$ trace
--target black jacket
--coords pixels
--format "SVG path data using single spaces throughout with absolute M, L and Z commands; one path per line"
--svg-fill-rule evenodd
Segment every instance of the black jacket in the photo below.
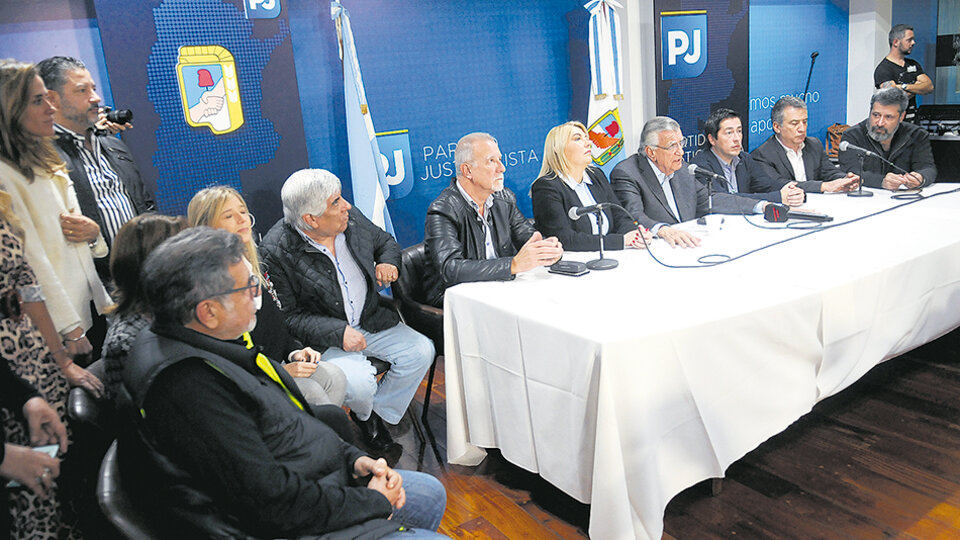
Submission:
M 812 137 L 806 137 L 801 154 L 805 169 L 806 181 L 798 182 L 798 186 L 806 192 L 822 193 L 822 183 L 846 176 L 847 170 L 836 166 L 830 161 L 819 140 Z M 776 139 L 776 134 L 772 136 L 750 154 L 764 174 L 775 180 L 781 180 L 785 183 L 796 180 L 793 170 L 782 145 Z
M 754 199 L 770 201 L 778 203 L 782 202 L 780 190 L 787 182 L 780 180 L 775 180 L 764 173 L 751 156 L 745 152 L 741 152 L 739 156 L 740 160 L 735 170 L 738 195 Z M 720 161 L 711 149 L 707 147 L 693 158 L 692 163 L 702 168 L 719 175 L 725 177 Z M 725 181 L 712 179 L 714 192 L 723 193 L 730 193 Z M 701 178 L 699 180 L 706 185 L 707 181 Z
M 936 182 L 937 172 L 927 132 L 923 129 L 910 123 L 901 122 L 891 141 L 890 152 L 885 158 L 907 171 L 920 173 L 923 177 L 925 186 Z M 885 156 L 882 146 L 868 136 L 869 118 L 856 125 L 852 126 L 843 133 L 841 140 L 874 152 L 881 156 Z M 875 157 L 865 157 L 863 164 L 863 171 L 861 175 L 866 187 L 880 188 L 884 177 L 888 172 L 901 173 Z M 858 174 L 860 169 L 859 156 L 857 152 L 849 150 L 839 154 L 841 167 Z
M 275 362 L 267 361 L 274 374 L 269 374 L 257 365 L 257 352 L 237 342 L 218 340 L 186 328 L 156 326 L 139 334 L 123 372 L 122 410 L 132 429 L 122 432 L 118 455 L 122 474 L 145 500 L 159 501 L 158 507 L 169 510 L 178 528 L 193 526 L 198 537 L 293 537 L 310 534 L 316 535 L 387 517 L 392 510 L 388 499 L 352 479 L 353 463 L 364 453 L 340 438 L 349 428 L 342 410 L 330 405 L 314 409 L 305 400 L 291 377 Z M 296 406 L 291 397 L 299 401 L 303 408 Z
M 270 230 L 260 245 L 259 251 L 262 261 L 276 288 L 290 334 L 304 344 L 321 351 L 331 347 L 342 347 L 344 330 L 348 324 L 336 268 L 329 258 L 306 242 L 298 231 L 281 219 Z M 375 265 L 385 263 L 401 268 L 401 249 L 391 235 L 371 222 L 357 208 L 351 208 L 345 235 L 348 248 L 367 280 L 367 294 L 360 320 L 360 327 L 369 332 L 380 332 L 400 323 L 400 316 L 381 299 L 376 283 Z
M 485 259 L 485 235 L 481 219 L 461 194 L 454 181 L 431 203 L 427 211 L 425 227 L 425 248 L 428 266 L 426 278 L 427 301 L 432 305 L 442 307 L 445 289 L 463 282 L 506 280 L 514 279 L 510 269 L 512 258 L 527 241 L 535 231 L 517 207 L 515 195 L 507 188 L 493 194 L 493 204 L 489 211 L 493 227 L 493 238 L 498 259 Z
M 137 215 L 150 211 L 155 211 L 156 207 L 153 195 L 144 186 L 139 169 L 131 153 L 125 143 L 116 136 L 96 136 L 101 144 L 102 151 L 110 165 L 124 186 Z M 78 150 L 70 135 L 59 131 L 54 142 L 58 152 L 68 168 L 69 176 L 74 185 L 81 213 L 85 216 L 96 221 L 102 232 L 105 227 L 93 190 L 88 179 Z M 98 273 L 106 284 L 109 279 L 109 256 L 94 260 Z M 112 240 L 104 233 L 104 238 L 110 248 Z
M 594 251 L 599 249 L 599 237 L 593 233 L 591 224 L 592 216 L 584 216 L 577 220 L 571 220 L 568 214 L 570 208 L 583 206 L 577 193 L 555 174 L 551 173 L 538 178 L 532 185 L 531 194 L 536 228 L 546 237 L 556 236 L 566 251 Z M 604 248 L 614 250 L 624 249 L 624 234 L 636 227 L 632 219 L 622 210 L 615 208 L 603 209 L 604 221 L 609 224 L 608 234 L 604 236 Z M 588 187 L 597 203 L 619 203 L 602 170 L 594 167 L 588 167 L 586 171 L 592 182 Z

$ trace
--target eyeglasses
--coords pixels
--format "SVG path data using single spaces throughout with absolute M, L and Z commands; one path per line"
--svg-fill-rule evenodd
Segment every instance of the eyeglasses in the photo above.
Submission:
M 681 142 L 677 141 L 667 146 L 653 145 L 655 147 L 668 152 L 674 153 L 678 150 L 682 150 Z
M 205 300 L 231 294 L 242 291 L 253 290 L 252 295 L 253 297 L 260 296 L 261 292 L 260 285 L 261 287 L 260 279 L 255 275 L 250 275 L 247 286 L 245 286 L 224 291 L 211 295 L 203 299 Z

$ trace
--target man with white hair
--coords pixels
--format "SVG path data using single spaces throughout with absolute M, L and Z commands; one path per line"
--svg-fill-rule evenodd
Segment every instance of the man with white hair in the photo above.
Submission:
M 562 244 L 554 237 L 544 239 L 527 220 L 517 207 L 514 193 L 504 186 L 503 176 L 505 169 L 496 139 L 487 133 L 476 132 L 466 135 L 459 140 L 454 152 L 456 177 L 428 207 L 425 226 L 425 247 L 429 270 L 425 278 L 428 302 L 442 308 L 445 289 L 460 283 L 480 281 L 510 280 L 520 273 L 557 262 L 563 255 Z
M 392 236 L 371 222 L 341 197 L 341 181 L 330 172 L 319 169 L 305 169 L 292 173 L 281 189 L 284 217 L 271 228 L 260 247 L 260 253 L 282 303 L 287 326 L 292 336 L 316 348 L 325 348 L 322 359 L 340 367 L 347 377 L 347 394 L 345 402 L 372 452 L 393 457 L 399 448 L 382 422 L 395 425 L 400 421 L 434 356 L 434 347 L 430 340 L 402 323 L 397 312 L 382 302 L 377 289 L 397 280 L 402 251 Z M 378 384 L 375 369 L 367 357 L 374 357 L 389 363 L 390 367 Z
M 706 215 L 710 209 L 708 201 L 709 195 L 707 186 L 700 182 L 689 172 L 684 161 L 683 137 L 679 124 L 669 117 L 659 116 L 651 119 L 643 126 L 638 152 L 621 161 L 611 172 L 611 184 L 621 203 L 631 216 L 655 235 L 667 241 L 671 246 L 694 247 L 700 245 L 700 240 L 692 234 L 670 226 Z M 727 214 L 752 213 L 761 211 L 768 201 L 758 201 L 735 194 L 721 192 L 713 194 L 713 212 Z

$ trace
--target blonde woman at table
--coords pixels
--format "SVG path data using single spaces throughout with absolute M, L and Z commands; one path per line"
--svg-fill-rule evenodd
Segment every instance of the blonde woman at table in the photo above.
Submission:
M 313 405 L 330 403 L 341 406 L 346 396 L 346 376 L 338 366 L 321 360 L 321 354 L 310 347 L 304 347 L 289 335 L 285 327 L 280 303 L 269 277 L 261 271 L 256 244 L 253 239 L 254 218 L 239 192 L 228 186 L 212 186 L 199 191 L 188 204 L 187 222 L 190 227 L 205 225 L 237 234 L 244 243 L 246 258 L 262 282 L 264 293 L 258 299 L 259 304 L 258 324 L 250 334 L 253 343 L 263 346 L 265 355 L 282 363 L 286 370 L 294 379 L 307 401 Z
M 10 195 L 12 210 L 20 222 L 26 262 L 33 268 L 53 324 L 70 356 L 89 354 L 93 348 L 85 333 L 93 325 L 91 301 L 100 313 L 113 304 L 96 271 L 93 258 L 107 255 L 107 247 L 95 221 L 81 215 L 73 186 L 64 170 L 65 166 L 51 143 L 54 132 L 53 108 L 47 97 L 47 91 L 34 65 L 3 59 L 0 63 L 0 188 Z M 64 373 L 72 384 L 85 386 L 98 394 L 103 385 L 92 375 L 78 366 Z M 50 347 L 57 349 L 59 343 L 50 343 Z
M 598 233 L 602 234 L 605 249 L 618 250 L 629 247 L 644 249 L 645 245 L 641 235 L 649 242 L 652 238 L 649 232 L 643 230 L 622 210 L 611 208 L 602 209 L 602 228 L 596 213 L 585 215 L 574 221 L 567 214 L 571 208 L 589 206 L 601 203 L 619 203 L 602 170 L 592 165 L 592 145 L 584 125 L 576 120 L 551 128 L 546 137 L 543 155 L 543 163 L 539 176 L 532 186 L 531 193 L 536 228 L 545 236 L 556 236 L 567 251 L 594 251 L 600 248 L 600 238 Z

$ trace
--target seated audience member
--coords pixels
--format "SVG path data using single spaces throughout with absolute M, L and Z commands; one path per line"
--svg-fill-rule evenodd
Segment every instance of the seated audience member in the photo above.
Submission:
M 123 371 L 123 383 L 131 402 L 123 404 L 124 417 L 133 427 L 120 441 L 118 457 L 121 470 L 134 489 L 150 494 L 144 498 L 198 530 L 179 530 L 188 537 L 227 537 L 294 538 L 357 527 L 339 537 L 418 538 L 397 532 L 402 525 L 433 530 L 440 524 L 446 502 L 443 486 L 429 474 L 393 470 L 382 460 L 374 460 L 341 439 L 342 427 L 350 428 L 340 408 L 330 405 L 310 406 L 281 365 L 246 346 L 241 337 L 256 326 L 255 298 L 261 283 L 246 260 L 240 236 L 202 226 L 185 230 L 157 247 L 146 260 L 142 276 L 144 292 L 155 322 L 136 341 Z M 438 538 L 434 532 L 419 531 L 423 538 Z
M 618 208 L 603 208 L 603 229 L 599 231 L 599 218 L 597 213 L 585 215 L 577 220 L 570 219 L 568 213 L 571 208 L 595 205 L 599 203 L 619 203 L 602 170 L 592 165 L 593 159 L 591 142 L 582 123 L 573 121 L 554 127 L 547 134 L 544 147 L 543 163 L 539 176 L 532 186 L 531 195 L 536 228 L 544 234 L 557 237 L 567 251 L 592 251 L 600 248 L 598 230 L 603 236 L 605 249 L 619 250 L 625 247 L 646 248 L 640 230 L 631 217 Z M 647 233 L 647 241 L 653 237 Z
M 42 81 L 33 65 L 9 60 L 0 61 L 0 183 L 12 199 L 12 207 L 23 231 L 23 246 L 26 260 L 35 273 L 55 328 L 71 355 L 89 357 L 91 353 L 98 354 L 102 339 L 92 344 L 85 334 L 93 325 L 93 315 L 113 304 L 94 267 L 93 257 L 107 256 L 107 248 L 96 222 L 79 214 L 76 196 L 63 164 L 52 145 L 54 111 Z
M 846 191 L 858 188 L 860 177 L 852 173 L 846 173 L 831 162 L 819 140 L 806 135 L 808 114 L 805 102 L 793 96 L 784 96 L 777 101 L 771 111 L 771 120 L 775 134 L 752 152 L 752 157 L 760 166 L 762 172 L 773 179 L 788 182 L 794 181 L 803 191 L 812 193 Z
M 614 168 L 611 174 L 612 186 L 621 203 L 638 222 L 672 246 L 691 247 L 699 245 L 699 239 L 690 233 L 670 226 L 706 215 L 709 209 L 709 196 L 707 187 L 691 174 L 683 160 L 683 136 L 678 123 L 669 117 L 654 117 L 643 125 L 638 153 L 628 156 Z M 724 192 L 713 195 L 713 212 L 728 214 L 760 212 L 767 203 Z
M 253 234 L 254 219 L 240 193 L 228 186 L 214 186 L 202 190 L 193 197 L 188 207 L 187 220 L 189 226 L 205 225 L 239 235 L 245 247 L 245 256 L 267 293 L 256 298 L 259 324 L 250 334 L 253 343 L 261 348 L 266 356 L 282 360 L 284 369 L 291 375 L 310 404 L 327 404 L 342 405 L 346 394 L 346 378 L 342 370 L 334 364 L 321 361 L 321 354 L 310 347 L 306 347 L 291 337 L 285 326 L 280 303 L 271 280 L 262 271 Z
M 397 311 L 383 303 L 377 289 L 397 280 L 402 251 L 392 236 L 371 222 L 341 197 L 341 184 L 336 176 L 326 170 L 306 169 L 293 173 L 285 182 L 281 191 L 284 217 L 273 226 L 263 241 L 260 250 L 266 269 L 273 280 L 290 333 L 305 344 L 324 349 L 323 358 L 341 368 L 346 375 L 347 391 L 345 402 L 369 449 L 382 455 L 392 455 L 399 449 L 383 422 L 396 425 L 404 414 L 435 354 L 431 340 L 401 323 Z M 391 365 L 378 384 L 375 369 L 367 357 L 375 357 Z
M 516 274 L 557 262 L 563 256 L 562 245 L 554 238 L 543 239 L 517 208 L 515 196 L 503 183 L 504 168 L 496 139 L 485 133 L 471 133 L 459 139 L 454 152 L 456 177 L 428 207 L 425 225 L 425 249 L 429 268 L 425 278 L 429 304 L 441 307 L 446 288 L 465 282 L 503 280 L 513 279 Z
M 117 304 L 112 313 L 113 317 L 105 339 L 103 350 L 104 380 L 108 397 L 114 398 L 118 393 L 122 380 L 123 366 L 132 345 L 140 332 L 151 324 L 152 318 L 147 309 L 147 301 L 140 286 L 142 266 L 149 254 L 161 243 L 186 228 L 184 221 L 180 218 L 151 213 L 146 213 L 135 217 L 125 223 L 116 234 L 110 259 L 110 270 L 115 283 Z
M 899 169 L 892 167 L 877 157 L 869 156 L 864 158 L 862 175 L 866 186 L 891 190 L 928 186 L 936 181 L 937 172 L 927 132 L 914 124 L 903 122 L 908 100 L 906 94 L 898 88 L 886 88 L 875 91 L 871 99 L 871 110 L 868 118 L 846 130 L 843 134 L 841 140 L 873 152 L 896 165 Z M 849 149 L 839 154 L 841 166 L 852 170 L 860 170 L 860 152 Z
M 60 460 L 40 451 L 34 451 L 31 447 L 57 443 L 60 453 L 67 451 L 67 435 L 66 430 L 58 415 L 33 387 L 11 371 L 9 363 L 5 360 L 0 362 L 0 407 L 13 415 L 21 414 L 29 428 L 29 440 L 21 444 L 7 443 L 6 431 L 0 428 L 0 497 L 0 537 L 22 536 L 11 529 L 11 518 L 9 506 L 8 491 L 28 490 L 37 498 L 44 500 L 52 496 L 55 488 L 54 480 L 59 476 Z M 37 538 L 43 528 L 40 523 L 35 523 L 33 528 L 21 527 L 19 532 Z M 18 515 L 18 521 L 30 521 L 49 517 L 41 512 L 31 512 L 27 515 Z M 21 486 L 8 488 L 8 481 L 16 481 Z M 56 532 L 55 526 L 50 532 Z
M 115 136 L 95 132 L 100 116 L 100 100 L 94 80 L 82 61 L 70 57 L 56 56 L 38 62 L 37 68 L 55 108 L 55 144 L 60 156 L 65 162 L 76 192 L 80 211 L 98 224 L 108 246 L 112 246 L 114 238 L 122 225 L 137 215 L 155 209 L 154 198 L 144 185 L 138 168 L 131 152 L 124 142 Z M 103 281 L 107 283 L 110 277 L 107 259 L 97 259 L 96 263 Z M 126 129 L 126 124 L 118 129 Z
M 742 122 L 739 114 L 730 109 L 720 108 L 710 115 L 704 125 L 704 132 L 709 147 L 700 152 L 692 161 L 697 166 L 723 177 L 725 181 L 713 178 L 713 189 L 719 192 L 727 192 L 758 200 L 765 200 L 799 207 L 804 202 L 805 194 L 793 181 L 789 182 L 777 181 L 765 175 L 749 154 L 743 151 L 742 142 Z

